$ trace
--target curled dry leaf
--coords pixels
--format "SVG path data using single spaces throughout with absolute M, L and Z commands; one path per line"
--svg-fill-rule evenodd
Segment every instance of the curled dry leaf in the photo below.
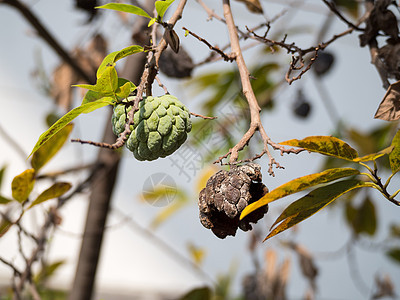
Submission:
M 384 64 L 385 69 L 389 76 L 398 80 L 400 80 L 400 43 L 392 44 L 389 43 L 378 50 L 378 54 L 380 59 L 381 59 Z
M 263 14 L 263 10 L 259 0 L 236 0 L 245 3 L 248 10 L 254 13 Z
M 165 30 L 163 37 L 167 43 L 175 53 L 178 53 L 179 49 L 179 45 L 180 43 L 179 38 L 175 31 L 172 29 L 167 27 Z
M 387 35 L 394 41 L 397 41 L 398 39 L 399 30 L 397 24 L 397 19 L 393 12 L 388 9 L 388 6 L 393 2 L 390 0 L 380 0 L 375 2 L 375 6 L 366 22 L 366 28 L 364 33 L 360 35 L 360 45 L 363 47 L 369 43 L 376 38 L 380 31 L 382 31 Z
M 394 121 L 400 119 L 400 80 L 390 85 L 382 101 L 379 106 L 377 111 L 375 114 L 374 118 L 389 121 Z
M 383 278 L 380 276 L 376 276 L 375 281 L 376 289 L 377 289 L 373 296 L 372 295 L 372 299 L 380 299 L 386 297 L 390 297 L 395 298 L 396 295 L 393 283 L 391 279 L 388 275 L 384 275 Z

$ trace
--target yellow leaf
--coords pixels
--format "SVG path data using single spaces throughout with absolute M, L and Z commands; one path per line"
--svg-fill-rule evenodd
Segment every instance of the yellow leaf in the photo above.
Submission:
M 28 208 L 29 209 L 34 206 L 38 204 L 42 203 L 47 200 L 59 197 L 63 195 L 65 193 L 71 188 L 71 184 L 66 182 L 57 182 L 52 185 L 52 186 L 41 193 L 31 204 Z
M 400 168 L 400 129 L 396 134 L 392 141 L 392 145 L 393 149 L 389 156 L 390 165 L 392 172 L 393 173 L 397 173 Z
M 259 0 L 236 0 L 245 3 L 246 6 L 248 10 L 254 13 L 263 14 L 263 10 Z
M 4 236 L 8 231 L 13 224 L 9 221 L 8 220 L 2 219 L 0 223 L 0 237 Z
M 275 225 L 279 224 L 276 228 L 272 230 L 264 240 L 264 241 L 288 229 L 313 215 L 344 194 L 354 189 L 364 187 L 374 187 L 374 184 L 370 182 L 366 182 L 358 180 L 344 180 L 314 190 L 305 196 L 299 199 L 288 206 L 277 219 L 271 227 L 271 230 Z
M 46 164 L 62 147 L 68 138 L 73 128 L 73 124 L 68 124 L 53 136 L 40 148 L 32 155 L 31 166 L 36 170 L 38 170 Z
M 354 162 L 359 162 L 372 161 L 377 159 L 385 155 L 387 155 L 391 153 L 394 147 L 393 145 L 382 150 L 377 153 L 369 154 L 362 157 L 358 157 L 354 159 Z
M 303 140 L 294 139 L 282 142 L 279 144 L 303 148 L 311 152 L 315 152 L 330 156 L 332 156 L 343 159 L 348 160 L 353 160 L 358 157 L 357 151 L 351 147 L 343 141 L 337 138 L 329 136 L 312 136 L 304 138 Z
M 14 178 L 11 185 L 12 191 L 12 195 L 14 199 L 21 203 L 28 199 L 29 195 L 33 188 L 35 181 L 35 170 L 33 169 L 30 169 L 26 170 L 22 173 L 14 177 Z
M 188 249 L 192 258 L 196 265 L 201 265 L 202 261 L 203 262 L 206 252 L 204 248 L 198 247 L 191 243 L 188 244 Z
M 274 201 L 287 196 L 304 190 L 308 188 L 322 183 L 326 183 L 337 179 L 349 176 L 356 175 L 360 173 L 358 170 L 350 168 L 336 168 L 332 169 L 329 169 L 322 172 L 308 175 L 297 178 L 286 183 L 273 190 L 265 195 L 257 201 L 247 206 L 242 212 L 240 218 L 243 219 L 247 215 L 261 207 L 266 205 Z

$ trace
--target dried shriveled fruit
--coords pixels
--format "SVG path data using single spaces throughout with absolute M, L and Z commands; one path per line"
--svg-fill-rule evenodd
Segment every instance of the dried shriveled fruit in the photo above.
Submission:
M 160 97 L 145 97 L 139 104 L 139 108 L 134 115 L 134 125 L 130 127 L 132 131 L 126 143 L 126 147 L 133 153 L 136 159 L 141 160 L 154 160 L 160 157 L 165 157 L 171 154 L 175 151 L 184 143 L 187 138 L 187 133 L 191 131 L 191 124 L 189 111 L 176 97 L 169 95 L 165 95 Z M 127 114 L 133 107 L 120 104 L 115 107 L 112 116 L 112 126 L 113 132 L 117 135 L 121 134 L 124 130 Z M 128 101 L 135 99 L 128 97 Z
M 261 167 L 253 162 L 245 165 L 235 167 L 228 171 L 222 170 L 211 176 L 207 182 L 206 187 L 199 193 L 199 202 L 200 220 L 203 226 L 211 230 L 218 237 L 222 239 L 229 235 L 235 236 L 236 232 L 238 228 L 247 231 L 252 229 L 251 223 L 255 223 L 264 216 L 268 210 L 268 206 L 263 207 L 250 214 L 243 219 L 239 220 L 240 214 L 247 205 L 256 201 L 268 192 L 268 188 L 262 183 Z

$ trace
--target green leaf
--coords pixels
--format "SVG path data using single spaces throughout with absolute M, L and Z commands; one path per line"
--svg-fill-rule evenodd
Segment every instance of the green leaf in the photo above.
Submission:
M 394 238 L 400 238 L 400 224 L 391 224 L 390 227 L 390 236 Z
M 264 241 L 288 229 L 313 215 L 344 194 L 354 189 L 364 187 L 373 187 L 373 183 L 351 179 L 353 180 L 344 180 L 330 185 L 315 189 L 305 196 L 299 199 L 288 206 L 277 219 L 271 227 L 271 229 L 280 222 L 280 224 L 270 232 Z
M 0 195 L 0 205 L 3 204 L 7 204 L 13 201 L 13 200 Z
M 98 85 L 82 84 L 78 84 L 76 85 L 71 85 L 74 87 L 78 87 L 86 89 L 90 91 L 97 92 L 101 92 L 101 91 Z
M 136 53 L 143 52 L 144 52 L 144 48 L 140 46 L 134 45 L 131 46 L 129 46 L 119 51 L 118 50 L 114 60 L 114 62 L 115 62 L 128 56 Z
M 202 288 L 197 288 L 192 290 L 179 299 L 181 300 L 211 300 L 212 293 L 209 287 L 200 287 Z
M 0 170 L 0 187 L 1 189 L 2 182 L 6 168 L 6 165 L 4 165 Z
M 392 141 L 392 143 L 391 145 L 393 148 L 392 152 L 389 155 L 390 166 L 392 171 L 392 173 L 396 173 L 399 171 L 400 167 L 400 129 L 396 134 Z
M 343 141 L 337 138 L 329 136 L 311 136 L 300 140 L 295 139 L 282 142 L 280 144 L 289 146 L 300 147 L 312 152 L 315 152 L 330 156 L 333 156 L 342 159 L 349 160 L 353 160 L 358 157 L 357 151 L 351 147 Z
M 101 99 L 93 102 L 84 104 L 72 110 L 66 114 L 62 117 L 40 136 L 32 151 L 28 157 L 32 155 L 39 149 L 56 134 L 62 129 L 66 126 L 74 119 L 83 113 L 88 113 L 93 111 L 99 108 L 109 105 L 114 105 L 115 100 L 110 97 L 105 97 Z
M 359 174 L 360 172 L 358 170 L 350 168 L 334 168 L 336 169 L 331 169 L 318 173 L 308 175 L 297 178 L 286 183 L 271 191 L 265 195 L 257 201 L 247 206 L 242 212 L 240 218 L 243 219 L 247 215 L 261 207 L 266 205 L 276 200 L 284 197 L 304 190 L 315 185 L 330 182 L 340 178 Z
M 114 66 L 116 64 L 111 64 L 113 65 L 107 65 L 101 75 L 97 80 L 96 85 L 97 86 L 99 90 L 98 91 L 108 96 L 113 95 L 116 90 L 117 90 L 118 86 L 118 76 Z
M 400 248 L 394 248 L 390 249 L 387 253 L 388 256 L 393 260 L 398 263 L 400 263 Z
M 370 154 L 362 157 L 358 157 L 353 160 L 353 161 L 357 162 L 361 162 L 372 161 L 377 159 L 385 155 L 386 155 L 390 154 L 393 150 L 393 146 L 390 146 L 382 150 L 377 153 Z
M 1 219 L 0 226 L 0 237 L 2 237 L 6 234 L 13 224 L 9 221 L 4 219 Z
M 100 78 L 102 74 L 105 70 L 108 65 L 114 65 L 115 62 L 127 56 L 144 51 L 143 47 L 135 45 L 132 45 L 121 50 L 113 52 L 107 55 L 103 60 L 98 69 L 96 74 L 97 78 Z
M 29 209 L 36 205 L 37 205 L 46 201 L 52 199 L 59 197 L 66 193 L 71 187 L 72 186 L 70 183 L 66 182 L 57 182 L 52 185 L 52 186 L 41 193 L 30 205 L 27 209 Z
M 357 235 L 363 233 L 365 233 L 371 236 L 375 234 L 377 226 L 376 211 L 373 203 L 368 196 L 364 200 L 362 204 L 357 208 L 353 207 L 350 202 L 346 206 L 346 218 L 353 231 Z
M 155 3 L 155 7 L 158 15 L 161 19 L 162 20 L 165 13 L 168 8 L 175 0 L 167 0 L 163 1 L 156 1 Z
M 82 104 L 95 101 L 100 99 L 104 97 L 111 97 L 116 98 L 116 93 L 119 87 L 119 79 L 115 67 L 115 63 L 111 64 L 107 64 L 103 69 L 101 73 L 97 79 L 96 85 L 81 84 L 72 86 L 88 89 L 89 90 L 86 94 L 82 102 Z
M 351 14 L 353 18 L 357 18 L 358 16 L 358 2 L 355 0 L 335 0 L 335 4 L 339 7 L 343 7 L 344 8 Z
M 128 97 L 136 88 L 136 86 L 130 81 L 126 79 L 122 78 L 118 78 L 118 89 L 116 90 L 116 94 L 119 99 L 123 99 Z
M 49 265 L 43 265 L 42 269 L 34 276 L 33 280 L 36 285 L 38 285 L 42 284 L 54 274 L 59 268 L 60 267 L 66 263 L 66 261 L 64 260 L 59 260 L 52 263 Z
M 98 100 L 102 99 L 105 96 L 102 93 L 96 92 L 89 90 L 85 95 L 82 101 L 81 105 Z
M 147 12 L 140 8 L 132 5 L 117 3 L 109 3 L 104 5 L 96 7 L 97 8 L 104 9 L 108 9 L 123 12 L 134 14 L 136 15 L 145 17 L 151 19 L 150 15 Z
M 118 87 L 118 76 L 114 66 L 115 66 L 114 62 L 113 64 L 108 64 L 104 66 L 101 73 L 97 79 L 96 85 L 82 84 L 77 85 L 73 85 L 73 86 L 87 89 L 92 92 L 99 94 L 103 96 L 113 96 L 115 91 Z
M 69 124 L 63 128 L 56 134 L 46 143 L 37 151 L 32 155 L 31 165 L 36 171 L 43 167 L 62 147 L 68 138 L 73 128 L 73 124 Z
M 118 87 L 115 92 L 116 97 L 117 96 L 118 100 L 125 98 L 136 89 L 136 87 L 133 83 L 126 79 L 122 78 L 118 78 Z M 81 104 L 85 104 L 91 102 L 102 99 L 102 98 L 107 97 L 105 94 L 99 92 L 89 91 L 85 94 Z
M 155 23 L 157 19 L 155 18 L 153 18 L 149 21 L 148 26 L 149 27 L 150 27 Z
M 27 200 L 31 191 L 33 189 L 35 181 L 35 170 L 33 169 L 27 169 L 22 173 L 14 177 L 14 178 L 11 185 L 12 191 L 12 195 L 14 199 L 21 203 Z

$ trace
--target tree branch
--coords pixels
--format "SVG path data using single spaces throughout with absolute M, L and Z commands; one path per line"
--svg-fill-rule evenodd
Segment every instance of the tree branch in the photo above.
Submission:
M 322 0 L 329 8 L 332 12 L 338 16 L 338 18 L 348 25 L 348 26 L 354 30 L 360 31 L 364 31 L 364 29 L 358 27 L 358 25 L 354 24 L 346 19 L 340 12 L 336 7 L 336 5 L 332 2 L 330 2 L 326 0 Z
M 272 169 L 274 165 L 279 168 L 283 168 L 275 160 L 272 156 L 267 146 L 270 145 L 275 149 L 279 149 L 283 153 L 298 153 L 304 150 L 302 149 L 286 149 L 281 145 L 274 143 L 268 136 L 265 131 L 261 122 L 260 115 L 261 108 L 259 106 L 250 82 L 250 75 L 241 51 L 237 30 L 234 21 L 229 0 L 223 0 L 223 7 L 225 20 L 228 28 L 231 46 L 232 57 L 234 57 L 237 64 L 241 80 L 243 93 L 249 105 L 250 113 L 250 126 L 247 132 L 243 136 L 241 140 L 224 156 L 219 158 L 216 162 L 222 162 L 222 159 L 230 155 L 229 164 L 237 164 L 238 154 L 249 142 L 257 130 L 259 131 L 264 144 L 264 149 L 262 153 L 268 155 L 270 161 L 269 166 L 270 166 L 268 171 L 270 175 L 275 175 Z
M 46 43 L 60 56 L 62 60 L 66 62 L 81 78 L 91 84 L 95 84 L 95 79 L 94 74 L 87 74 L 75 61 L 61 45 L 56 39 L 44 26 L 40 21 L 36 15 L 24 4 L 18 0 L 0 0 L 0 4 L 6 4 L 11 6 L 18 10 L 37 32 L 39 36 L 43 38 Z

